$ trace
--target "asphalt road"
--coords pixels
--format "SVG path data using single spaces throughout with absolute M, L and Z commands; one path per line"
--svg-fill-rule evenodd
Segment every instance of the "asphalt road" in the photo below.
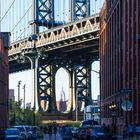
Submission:
M 47 134 L 44 135 L 43 139 L 41 138 L 37 140 L 40 140 L 62 140 L 62 138 L 60 134 L 58 132 L 55 138 L 55 135 L 53 133 L 51 137 L 50 138 L 50 139 L 49 138 L 49 135 Z M 76 140 L 74 138 L 71 140 Z

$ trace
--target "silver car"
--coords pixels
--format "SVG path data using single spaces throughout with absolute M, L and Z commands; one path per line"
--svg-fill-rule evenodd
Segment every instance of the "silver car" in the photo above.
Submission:
M 19 130 L 16 128 L 8 128 L 4 130 L 4 140 L 20 140 L 21 138 L 21 136 Z
M 17 126 L 13 126 L 12 128 L 17 128 L 20 132 L 21 138 L 24 140 L 28 139 L 27 138 L 27 133 L 25 127 L 21 125 Z

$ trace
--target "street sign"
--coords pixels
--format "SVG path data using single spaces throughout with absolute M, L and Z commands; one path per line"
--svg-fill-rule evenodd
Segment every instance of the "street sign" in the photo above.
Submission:
M 122 109 L 125 111 L 130 111 L 132 108 L 132 102 L 128 100 L 126 102 L 125 100 L 122 104 Z

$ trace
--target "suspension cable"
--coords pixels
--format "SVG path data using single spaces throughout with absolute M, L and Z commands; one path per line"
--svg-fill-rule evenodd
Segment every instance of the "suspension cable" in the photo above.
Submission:
M 11 4 L 3 16 L 0 20 L 0 22 L 4 19 L 7 14 L 8 13 L 15 2 L 17 0 L 13 0 L 12 4 Z
M 33 6 L 31 5 L 24 14 L 21 18 L 13 28 L 11 31 L 12 33 L 13 31 L 18 25 L 28 12 L 31 8 Z

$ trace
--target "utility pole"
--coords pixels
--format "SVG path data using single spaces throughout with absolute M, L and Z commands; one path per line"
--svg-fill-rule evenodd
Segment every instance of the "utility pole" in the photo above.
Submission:
M 22 80 L 18 81 L 18 105 L 17 103 L 18 107 L 18 115 L 20 121 L 20 104 L 21 106 L 20 99 L 20 89 L 21 81 Z M 20 123 L 19 121 L 18 123 Z
M 25 89 L 26 85 L 24 84 L 23 88 L 24 96 L 24 111 L 25 109 Z
M 22 80 L 18 81 L 18 106 L 20 102 L 20 89 L 21 81 Z

